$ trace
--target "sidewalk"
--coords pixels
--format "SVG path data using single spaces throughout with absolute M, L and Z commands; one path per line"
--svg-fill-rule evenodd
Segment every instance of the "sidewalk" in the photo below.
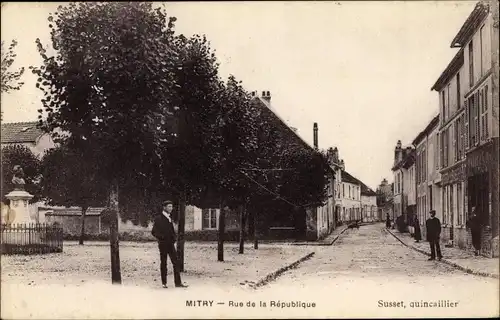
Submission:
M 499 262 L 498 258 L 488 258 L 481 256 L 476 256 L 472 253 L 458 248 L 448 248 L 443 245 L 441 245 L 443 256 L 442 262 L 451 265 L 468 273 L 495 278 L 499 278 Z M 389 230 L 385 228 L 384 229 L 393 235 L 397 239 L 405 245 L 417 251 L 430 256 L 430 249 L 428 241 L 422 241 L 418 243 L 407 233 L 401 233 L 396 230 Z
M 328 236 L 321 240 L 313 241 L 293 242 L 289 243 L 290 245 L 299 246 L 327 246 L 331 245 L 337 240 L 339 236 L 347 230 L 347 226 L 340 226 L 335 229 Z

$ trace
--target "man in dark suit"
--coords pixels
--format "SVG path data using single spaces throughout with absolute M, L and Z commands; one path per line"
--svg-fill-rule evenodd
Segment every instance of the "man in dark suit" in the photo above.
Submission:
M 439 241 L 440 241 L 441 225 L 440 220 L 435 217 L 436 213 L 435 210 L 430 210 L 430 218 L 426 220 L 427 240 L 429 242 L 431 250 L 431 257 L 427 260 L 435 260 L 437 252 L 437 255 L 438 260 L 442 260 L 442 256 Z
M 175 247 L 176 235 L 171 214 L 173 207 L 173 203 L 170 201 L 163 201 L 163 212 L 155 217 L 152 234 L 158 241 L 158 245 L 160 253 L 160 263 L 162 287 L 167 288 L 167 256 L 169 256 L 173 266 L 175 287 L 187 287 L 186 285 L 182 284 L 179 270 L 178 259 L 178 255 Z

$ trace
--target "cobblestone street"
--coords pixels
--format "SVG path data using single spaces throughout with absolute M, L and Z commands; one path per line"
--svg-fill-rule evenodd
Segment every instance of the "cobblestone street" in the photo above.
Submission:
M 319 300 L 328 298 L 335 314 L 348 314 L 352 316 L 371 316 L 373 311 L 379 316 L 391 316 L 400 314 L 404 316 L 457 315 L 498 315 L 498 279 L 471 275 L 438 261 L 427 261 L 428 257 L 403 245 L 385 230 L 383 224 L 374 224 L 346 231 L 333 246 L 318 247 L 314 257 L 300 265 L 297 269 L 288 272 L 261 290 L 272 292 L 289 292 L 292 288 L 300 296 L 308 296 Z M 427 308 L 411 309 L 410 302 L 420 302 L 427 301 L 447 300 L 460 302 L 456 308 Z M 400 313 L 394 308 L 378 308 L 378 301 L 404 301 L 406 306 Z M 443 255 L 447 256 L 446 248 L 443 248 Z M 355 304 L 356 300 L 363 303 Z

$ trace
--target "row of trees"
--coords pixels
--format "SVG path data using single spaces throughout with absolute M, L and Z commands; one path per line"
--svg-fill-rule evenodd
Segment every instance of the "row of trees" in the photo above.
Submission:
M 94 201 L 105 193 L 109 216 L 116 222 L 119 217 L 140 222 L 147 221 L 158 208 L 162 198 L 169 197 L 179 199 L 179 249 L 182 260 L 183 254 L 184 207 L 187 203 L 203 207 L 217 205 L 222 208 L 220 218 L 223 223 L 226 208 L 236 208 L 245 222 L 245 213 L 264 203 L 279 203 L 294 209 L 319 205 L 324 201 L 328 166 L 324 155 L 296 142 L 296 138 L 250 96 L 235 77 L 231 76 L 225 81 L 221 79 L 215 54 L 206 38 L 198 35 L 188 38 L 174 32 L 175 17 L 167 17 L 164 8 L 155 8 L 152 3 L 73 3 L 58 8 L 57 12 L 48 18 L 54 55 L 49 55 L 41 42 L 36 40 L 44 64 L 31 70 L 38 78 L 37 86 L 44 92 L 39 118 L 41 128 L 54 135 L 61 147 L 46 155 L 46 159 L 75 171 L 62 174 L 43 172 L 42 177 L 67 185 L 67 180 L 82 187 L 87 200 Z M 121 282 L 119 263 L 117 223 L 112 223 L 110 236 L 112 277 L 114 283 Z M 223 260 L 223 226 L 221 222 L 218 259 Z M 77 202 L 72 194 L 60 193 L 60 201 Z M 140 216 L 130 217 L 131 211 Z M 61 165 L 67 161 L 73 165 Z

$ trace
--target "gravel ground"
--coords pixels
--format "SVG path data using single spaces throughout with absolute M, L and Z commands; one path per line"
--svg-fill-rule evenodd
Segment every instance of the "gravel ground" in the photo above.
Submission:
M 309 253 L 310 249 L 304 247 L 263 245 L 256 251 L 251 244 L 246 244 L 244 255 L 238 254 L 238 247 L 232 243 L 225 246 L 225 262 L 217 262 L 217 248 L 215 243 L 196 244 L 186 243 L 185 248 L 185 271 L 182 275 L 183 281 L 190 285 L 201 286 L 209 285 L 226 286 L 240 285 L 243 281 L 256 281 L 286 264 L 292 262 Z M 64 246 L 64 252 L 60 254 L 37 255 L 27 256 L 1 256 L 1 262 L 2 282 L 33 285 L 46 284 L 80 285 L 86 282 L 97 281 L 107 281 L 111 279 L 110 270 L 110 253 L 109 244 L 102 241 L 81 246 L 72 244 Z M 124 243 L 120 248 L 120 260 L 123 284 L 145 287 L 158 287 L 160 282 L 159 269 L 159 253 L 156 243 Z M 172 275 L 172 266 L 168 260 L 168 273 Z M 169 284 L 173 284 L 173 275 L 168 278 Z

